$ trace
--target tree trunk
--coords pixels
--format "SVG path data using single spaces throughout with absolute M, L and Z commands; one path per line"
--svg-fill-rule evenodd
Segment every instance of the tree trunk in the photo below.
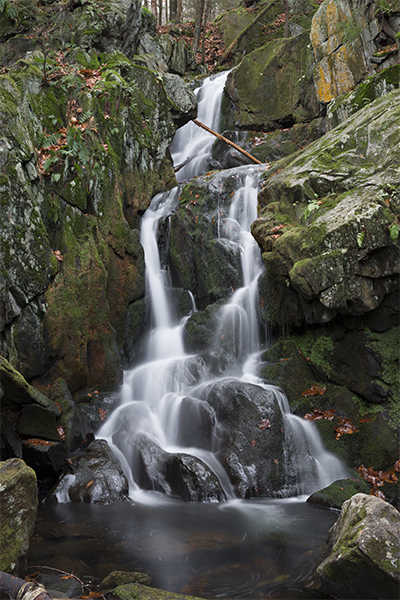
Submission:
M 163 10 L 162 0 L 158 0 L 158 25 L 162 25 L 162 8 Z
M 151 0 L 151 10 L 153 14 L 156 18 L 157 20 L 157 0 Z
M 143 0 L 143 4 L 144 8 L 148 9 L 148 0 Z
M 169 20 L 173 22 L 177 22 L 178 21 L 177 16 L 177 4 L 178 4 L 177 0 L 170 0 L 170 4 L 169 9 L 170 7 L 169 16 Z
M 196 10 L 195 15 L 195 28 L 194 32 L 192 49 L 196 57 L 199 44 L 203 19 L 205 0 L 196 0 L 195 5 Z
M 285 0 L 285 22 L 284 37 L 287 38 L 289 37 L 289 0 Z
M 204 16 L 203 21 L 203 25 L 202 46 L 202 56 L 201 63 L 204 64 L 205 60 L 205 48 L 206 28 L 210 6 L 210 0 L 205 0 Z
M 182 0 L 177 0 L 177 16 L 176 18 L 178 23 L 180 23 L 182 19 Z
M 232 50 L 237 44 L 253 27 L 267 12 L 279 0 L 274 0 L 263 8 L 248 26 L 237 36 L 226 50 L 222 56 L 219 61 L 221 65 L 227 59 L 229 55 Z

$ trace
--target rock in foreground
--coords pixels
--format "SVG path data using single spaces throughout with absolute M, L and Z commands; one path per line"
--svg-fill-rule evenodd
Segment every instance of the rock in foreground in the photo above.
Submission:
M 394 599 L 399 597 L 400 575 L 400 516 L 396 509 L 379 498 L 359 493 L 343 504 L 341 515 L 329 533 L 327 542 L 331 549 L 330 554 L 317 569 L 321 579 L 323 592 L 338 598 L 355 599 L 359 600 L 377 598 Z
M 0 506 L 1 510 L 0 547 L 0 570 L 13 575 L 25 576 L 26 566 L 26 557 L 29 545 L 29 539 L 33 532 L 37 509 L 37 489 L 35 472 L 20 459 L 14 458 L 0 463 Z

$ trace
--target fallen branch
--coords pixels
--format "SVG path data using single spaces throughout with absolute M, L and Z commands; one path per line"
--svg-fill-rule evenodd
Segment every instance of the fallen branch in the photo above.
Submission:
M 257 164 L 262 164 L 261 162 L 246 151 L 233 142 L 208 127 L 196 119 L 193 119 L 193 122 L 198 126 L 202 128 L 208 132 L 212 134 L 219 139 L 220 139 L 237 150 L 248 158 L 252 161 Z
M 77 577 L 77 576 L 72 573 L 69 573 L 57 568 L 51 567 L 44 565 L 29 565 L 31 569 L 32 568 L 46 569 L 50 570 L 55 571 L 71 578 L 75 579 L 81 584 L 82 588 L 86 588 L 90 590 L 89 586 L 83 583 L 83 581 Z
M 253 19 L 245 29 L 240 32 L 238 36 L 237 36 L 219 59 L 219 63 L 221 64 L 226 61 L 228 57 L 232 50 L 237 44 L 253 27 L 266 13 L 278 0 L 274 0 L 271 2 L 259 12 L 257 16 Z
M 49 595 L 44 587 L 34 582 L 28 582 L 15 576 L 0 571 L 0 592 L 4 592 L 5 594 L 1 593 L 1 596 L 7 595 L 17 600 L 52 600 L 50 595 Z

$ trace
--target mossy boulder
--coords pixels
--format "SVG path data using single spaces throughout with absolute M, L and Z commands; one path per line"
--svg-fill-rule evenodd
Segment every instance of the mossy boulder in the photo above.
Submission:
M 334 482 L 325 488 L 317 491 L 307 498 L 307 502 L 321 506 L 337 509 L 341 509 L 344 502 L 350 499 L 350 498 L 358 493 L 369 494 L 370 489 L 366 482 L 361 479 L 342 479 Z
M 312 74 L 314 59 L 307 32 L 292 38 L 273 40 L 245 57 L 240 64 L 228 76 L 225 91 L 229 99 L 229 103 L 225 102 L 222 121 L 225 128 L 266 131 L 273 129 L 289 127 L 296 123 L 309 122 L 319 115 L 319 103 L 316 96 Z
M 152 582 L 150 576 L 145 574 L 141 572 L 119 571 L 113 571 L 107 576 L 103 580 L 98 587 L 102 590 L 107 590 L 114 589 L 117 587 L 132 583 L 139 583 L 143 585 L 148 585 Z
M 59 417 L 60 411 L 56 404 L 34 387 L 27 383 L 23 376 L 2 356 L 0 356 L 0 377 L 1 387 L 3 392 L 2 397 L 2 404 L 3 408 L 9 408 L 16 409 L 21 407 L 21 405 L 34 404 L 46 409 L 54 415 Z
M 6 1 L 0 13 L 0 33 L 2 44 L 0 60 L 3 64 L 11 64 L 23 56 L 29 50 L 42 47 L 51 41 L 54 50 L 62 50 L 67 46 L 80 47 L 86 51 L 95 48 L 99 51 L 107 51 L 120 50 L 132 58 L 137 49 L 141 24 L 141 3 L 137 0 L 118 0 L 114 2 L 106 0 L 101 8 L 93 2 L 83 3 L 70 3 L 66 9 L 53 1 L 39 6 L 31 0 L 24 0 L 17 4 Z M 30 43 L 26 44 L 27 38 Z
M 332 100 L 327 107 L 327 125 L 330 130 L 342 123 L 352 115 L 366 106 L 375 100 L 385 95 L 389 92 L 400 87 L 400 64 L 388 67 L 376 74 L 372 75 L 355 87 L 355 89 L 341 95 Z
M 263 255 L 268 277 L 280 285 L 279 299 L 273 297 L 274 291 L 270 293 L 271 302 L 266 302 L 271 320 L 285 325 L 280 305 L 284 288 L 298 293 L 297 310 L 286 313 L 286 325 L 299 324 L 298 316 L 303 312 L 305 322 L 323 324 L 335 319 L 337 314 L 359 316 L 376 309 L 387 295 L 395 291 L 398 284 L 398 230 L 396 222 L 399 206 L 397 168 L 398 129 L 391 126 L 400 119 L 398 105 L 399 91 L 395 90 L 354 114 L 345 122 L 303 150 L 288 164 L 283 163 L 279 172 L 280 160 L 266 175 L 266 184 L 259 196 L 259 219 L 252 225 L 252 232 L 264 251 Z
M 330 554 L 317 569 L 324 593 L 340 598 L 368 599 L 372 597 L 393 599 L 397 598 L 400 581 L 400 571 L 398 545 L 400 534 L 400 515 L 395 508 L 378 498 L 360 493 L 347 500 L 343 505 L 340 517 L 329 533 L 327 542 L 330 548 Z
M 183 600 L 201 600 L 201 599 L 183 594 L 178 594 L 168 591 L 158 589 L 137 583 L 132 583 L 126 585 L 118 586 L 110 592 L 105 593 L 106 600 Z
M 171 219 L 169 258 L 172 278 L 175 285 L 191 291 L 200 310 L 213 303 L 230 295 L 232 291 L 241 285 L 241 275 L 240 254 L 236 244 L 218 238 L 218 228 L 228 224 L 229 204 L 231 196 L 243 183 L 244 171 L 239 169 L 235 172 L 223 172 L 197 178 L 182 189 L 178 208 Z
M 25 576 L 27 563 L 27 555 L 30 537 L 33 533 L 37 510 L 37 489 L 35 472 L 21 460 L 16 458 L 12 458 L 0 463 L 0 510 L 1 514 L 0 527 L 1 534 L 0 539 L 1 548 L 0 557 L 0 570 L 21 577 Z

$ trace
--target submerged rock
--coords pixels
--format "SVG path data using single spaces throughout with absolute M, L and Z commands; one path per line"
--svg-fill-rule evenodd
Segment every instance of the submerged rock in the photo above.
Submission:
M 12 458 L 0 463 L 0 541 L 1 545 L 0 560 L 0 570 L 21 577 L 25 576 L 27 563 L 27 555 L 30 537 L 33 533 L 37 510 L 37 489 L 35 472 L 21 460 L 16 458 Z
M 151 581 L 151 577 L 141 572 L 113 571 L 106 577 L 105 577 L 99 585 L 99 590 L 106 590 L 113 589 L 120 586 L 133 583 L 138 583 L 144 585 L 150 585 Z
M 400 515 L 395 508 L 378 498 L 359 493 L 343 504 L 341 515 L 329 533 L 327 542 L 331 549 L 329 555 L 317 569 L 321 579 L 323 592 L 338 598 L 354 599 L 358 600 L 376 598 L 397 599 L 400 585 L 400 557 L 399 550 L 400 528 Z
M 106 600 L 135 600 L 139 598 L 142 600 L 200 600 L 202 599 L 192 596 L 178 594 L 168 591 L 145 586 L 139 583 L 131 583 L 131 584 L 120 586 L 105 594 Z

